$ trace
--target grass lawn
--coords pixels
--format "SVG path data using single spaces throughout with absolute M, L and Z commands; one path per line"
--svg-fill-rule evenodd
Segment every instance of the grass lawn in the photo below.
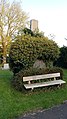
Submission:
M 0 70 L 0 119 L 13 119 L 20 115 L 26 113 L 24 112 L 28 112 L 32 110 L 32 111 L 38 109 L 45 109 L 61 103 L 63 103 L 63 101 L 67 100 L 67 85 L 66 83 L 63 87 L 59 88 L 56 88 L 52 90 L 45 91 L 45 90 L 38 91 L 38 90 L 34 92 L 34 90 L 32 93 L 30 92 L 24 94 L 24 93 L 19 92 L 15 90 L 11 87 L 11 82 L 12 72 L 11 72 L 7 70 Z M 67 83 L 67 70 L 64 70 L 64 81 L 65 79 Z

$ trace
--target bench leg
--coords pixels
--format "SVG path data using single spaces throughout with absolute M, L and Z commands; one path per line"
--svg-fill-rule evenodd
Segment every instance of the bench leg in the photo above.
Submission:
M 34 88 L 31 88 L 32 91 Z

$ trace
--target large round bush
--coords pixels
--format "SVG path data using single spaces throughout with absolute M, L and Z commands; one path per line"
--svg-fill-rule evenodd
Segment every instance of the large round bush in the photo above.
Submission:
M 54 61 L 57 57 L 58 59 L 59 53 L 59 49 L 57 45 L 54 41 L 50 40 L 46 37 L 41 37 L 43 38 L 39 37 L 32 37 L 29 35 L 24 35 L 26 36 L 21 36 L 17 37 L 13 43 L 12 43 L 9 56 L 9 62 L 11 70 L 15 73 L 19 72 L 22 68 L 23 70 L 27 68 L 28 67 L 29 67 L 33 66 L 34 62 L 38 59 L 39 59 L 43 60 L 47 65 L 47 61 L 49 64 L 49 62 Z

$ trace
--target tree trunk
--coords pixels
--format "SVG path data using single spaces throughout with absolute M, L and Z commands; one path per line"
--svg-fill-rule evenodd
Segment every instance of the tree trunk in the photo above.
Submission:
M 6 47 L 6 42 L 4 38 L 2 43 L 3 51 L 3 66 L 6 62 L 7 51 L 5 50 L 7 50 Z

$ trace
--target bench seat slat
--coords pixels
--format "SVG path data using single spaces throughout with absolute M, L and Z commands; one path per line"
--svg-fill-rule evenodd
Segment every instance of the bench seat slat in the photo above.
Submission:
M 39 83 L 29 84 L 24 84 L 24 87 L 27 89 L 32 88 L 32 89 L 37 87 L 41 87 L 48 86 L 56 85 L 61 84 L 59 85 L 66 83 L 65 81 L 61 80 L 53 80 L 55 81 L 51 81 Z
M 36 80 L 41 79 L 52 78 L 56 77 L 60 77 L 60 73 L 51 73 L 53 74 L 49 74 L 39 75 L 31 76 L 23 77 L 23 82 L 28 81 Z

